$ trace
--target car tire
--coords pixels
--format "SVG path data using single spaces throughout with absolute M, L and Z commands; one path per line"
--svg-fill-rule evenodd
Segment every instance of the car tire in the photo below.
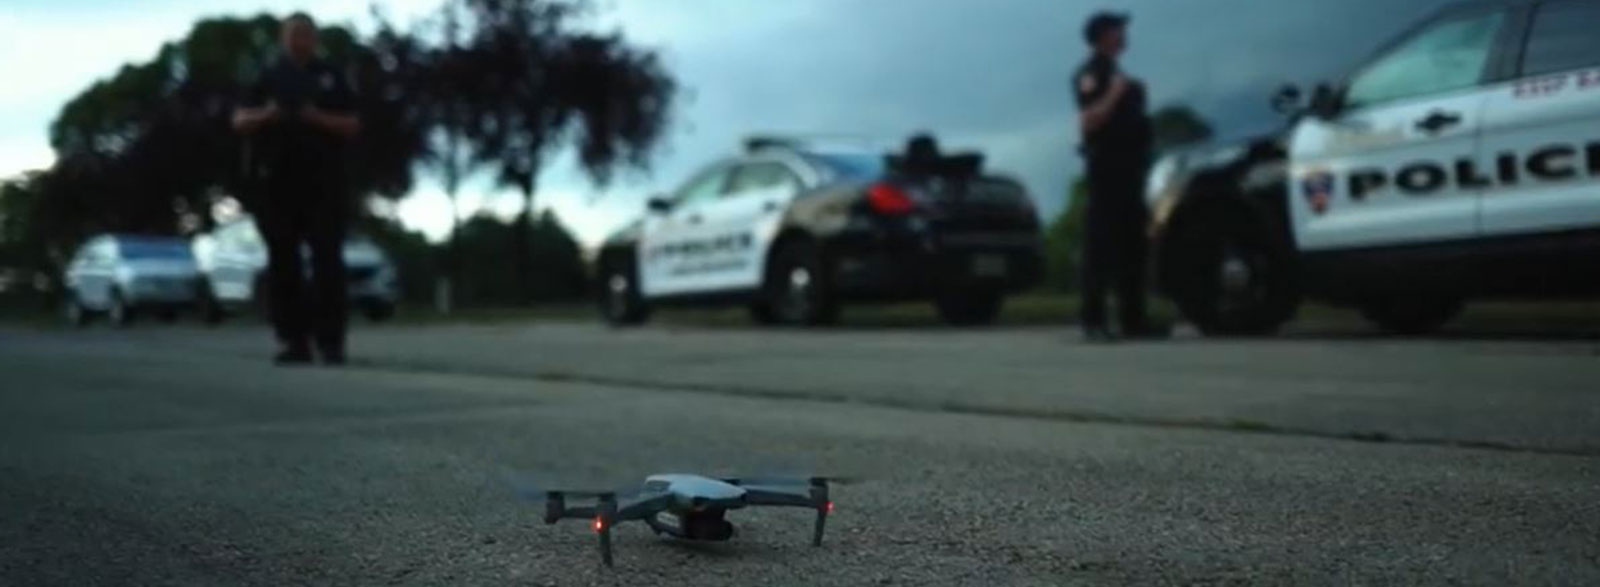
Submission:
M 939 315 L 947 324 L 955 326 L 981 326 L 993 324 L 997 319 L 1004 304 L 1004 293 L 1000 291 L 978 289 L 980 290 L 953 290 L 942 294 L 935 299 L 935 306 Z
M 271 286 L 266 272 L 262 271 L 252 282 L 251 295 L 248 304 L 253 308 L 259 319 L 270 323 L 272 321 L 273 307 L 271 296 Z
M 122 292 L 118 289 L 113 289 L 110 293 L 106 313 L 107 320 L 112 326 L 120 328 L 131 326 L 135 317 L 135 311 Z
M 216 297 L 208 279 L 202 278 L 197 286 L 197 293 L 195 305 L 197 313 L 202 323 L 209 325 L 219 324 L 225 319 L 226 315 L 221 303 Z
M 775 323 L 788 325 L 813 326 L 832 324 L 838 319 L 839 307 L 832 291 L 826 259 L 819 248 L 812 241 L 796 239 L 781 243 L 769 263 L 763 294 L 765 307 L 770 308 Z
M 1443 298 L 1408 297 L 1371 301 L 1361 306 L 1362 315 L 1388 333 L 1403 335 L 1422 335 L 1436 331 L 1459 314 L 1465 304 L 1461 299 Z
M 1164 286 L 1181 313 L 1206 336 L 1258 336 L 1274 334 L 1296 313 L 1300 300 L 1294 253 L 1289 244 L 1262 218 L 1246 207 L 1218 207 L 1210 214 L 1194 214 L 1162 245 L 1171 253 L 1164 257 Z
M 363 303 L 362 310 L 364 315 L 370 322 L 377 323 L 381 323 L 390 319 L 395 315 L 396 307 L 392 302 L 376 301 Z
M 85 308 L 75 292 L 71 291 L 67 291 L 64 297 L 62 310 L 64 320 L 68 326 L 78 328 L 86 326 L 90 323 L 91 314 L 87 308 Z
M 778 318 L 771 306 L 764 300 L 749 303 L 748 310 L 751 320 L 757 324 L 762 325 L 774 325 L 778 324 Z
M 644 301 L 638 286 L 637 272 L 634 264 L 614 256 L 602 263 L 598 286 L 598 303 L 601 316 L 606 323 L 614 327 L 623 327 L 639 325 L 647 321 L 650 315 L 650 309 Z

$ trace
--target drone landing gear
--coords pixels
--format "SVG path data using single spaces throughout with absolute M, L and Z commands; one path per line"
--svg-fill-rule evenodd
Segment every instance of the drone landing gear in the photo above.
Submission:
M 833 504 L 829 497 L 828 487 L 825 480 L 820 478 L 811 479 L 810 488 L 810 496 L 816 507 L 816 515 L 812 545 L 816 547 L 821 547 L 827 515 L 832 511 Z

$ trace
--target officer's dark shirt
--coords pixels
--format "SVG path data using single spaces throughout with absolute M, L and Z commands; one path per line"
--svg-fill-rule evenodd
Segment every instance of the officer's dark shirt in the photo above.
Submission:
M 275 102 L 281 116 L 278 120 L 263 127 L 251 138 L 251 165 L 260 177 L 283 177 L 336 179 L 343 170 L 345 151 L 344 139 L 300 119 L 299 112 L 304 105 L 311 104 L 327 113 L 348 114 L 355 110 L 353 93 L 344 75 L 325 61 L 314 59 L 302 67 L 287 59 L 280 59 L 248 86 L 243 101 L 245 107 L 261 107 Z
M 1142 83 L 1124 75 L 1129 85 L 1105 123 L 1085 137 L 1085 153 L 1092 161 L 1121 160 L 1136 161 L 1148 158 L 1153 146 L 1152 125 L 1146 114 L 1146 92 Z M 1096 55 L 1083 64 L 1076 72 L 1073 79 L 1077 101 L 1080 110 L 1100 100 L 1109 90 L 1118 70 L 1115 62 Z

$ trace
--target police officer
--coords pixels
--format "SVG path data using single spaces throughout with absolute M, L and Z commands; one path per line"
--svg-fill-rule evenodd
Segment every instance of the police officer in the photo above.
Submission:
M 346 285 L 343 246 L 351 206 L 344 173 L 345 145 L 360 131 L 352 90 L 345 77 L 318 56 L 318 29 L 310 16 L 297 12 L 283 21 L 280 33 L 282 56 L 251 85 L 231 121 L 235 130 L 248 138 L 246 172 L 254 190 L 253 211 L 268 252 L 267 287 L 269 310 L 280 349 L 274 361 L 284 365 L 310 363 L 313 340 L 324 362 L 339 365 L 345 361 Z M 312 288 L 307 289 L 301 250 L 309 250 Z
M 1105 300 L 1108 287 L 1115 286 L 1123 336 L 1141 337 L 1161 334 L 1146 325 L 1144 284 L 1145 244 L 1143 237 L 1147 211 L 1142 193 L 1153 146 L 1152 125 L 1146 114 L 1146 94 L 1143 85 L 1120 70 L 1117 60 L 1127 45 L 1126 29 L 1129 18 L 1124 14 L 1100 12 L 1089 18 L 1083 32 L 1093 54 L 1075 73 L 1074 82 L 1078 104 L 1083 153 L 1087 161 L 1088 189 L 1085 248 L 1082 260 L 1082 323 L 1088 340 L 1102 342 L 1113 338 L 1107 327 Z

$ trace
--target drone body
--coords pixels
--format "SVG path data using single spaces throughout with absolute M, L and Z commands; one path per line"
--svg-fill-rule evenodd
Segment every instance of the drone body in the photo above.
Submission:
M 733 525 L 725 519 L 726 512 L 752 506 L 804 507 L 817 511 L 812 544 L 820 546 L 826 518 L 833 508 L 828 496 L 828 479 L 822 477 L 800 478 L 729 478 L 721 479 L 689 474 L 661 474 L 648 476 L 636 494 L 619 499 L 616 491 L 542 491 L 546 508 L 544 520 L 549 525 L 564 519 L 587 519 L 598 534 L 602 560 L 609 567 L 612 563 L 610 529 L 619 522 L 643 521 L 656 533 L 693 541 L 726 541 L 734 535 Z M 597 503 L 592 506 L 567 506 L 568 498 L 594 498 Z

